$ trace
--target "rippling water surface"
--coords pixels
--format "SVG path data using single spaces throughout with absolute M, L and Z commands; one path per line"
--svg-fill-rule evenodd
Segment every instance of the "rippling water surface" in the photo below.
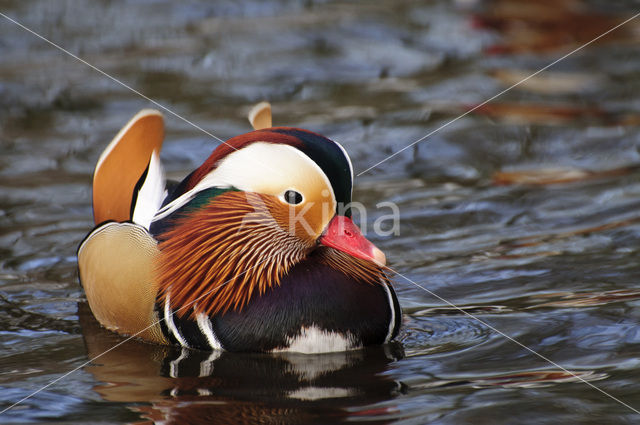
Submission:
M 403 330 L 397 344 L 354 352 L 312 356 L 198 353 L 128 341 L 98 358 L 122 339 L 99 328 L 88 311 L 77 278 L 75 248 L 92 226 L 90 187 L 92 170 L 102 149 L 134 112 L 153 104 L 0 16 L 0 408 L 6 408 L 72 370 L 79 369 L 0 415 L 1 423 L 336 423 L 344 421 L 456 424 L 639 423 L 640 410 L 640 152 L 640 17 L 358 177 L 354 198 L 368 206 L 365 227 L 390 211 L 375 204 L 388 200 L 400 207 L 399 235 L 367 235 L 386 252 L 405 314 Z M 112 1 L 0 1 L 0 11 L 224 140 L 249 130 L 245 115 L 251 105 L 266 98 L 274 104 L 274 124 L 309 128 L 339 141 L 350 151 L 357 174 L 638 12 L 637 2 L 593 0 L 516 1 L 498 0 L 341 2 L 337 1 Z M 182 177 L 198 165 L 219 142 L 168 113 L 167 136 L 162 157 L 171 177 Z

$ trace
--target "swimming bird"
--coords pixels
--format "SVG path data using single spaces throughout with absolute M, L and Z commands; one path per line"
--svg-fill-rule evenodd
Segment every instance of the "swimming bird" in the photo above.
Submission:
M 79 277 L 93 315 L 107 329 L 158 344 L 176 344 L 193 349 L 266 352 L 288 351 L 308 353 L 342 351 L 389 342 L 398 334 L 402 314 L 393 288 L 384 270 L 385 255 L 361 233 L 349 215 L 354 173 L 349 156 L 340 144 L 313 132 L 291 127 L 272 127 L 269 104 L 261 104 L 249 116 L 255 130 L 232 138 L 216 147 L 203 164 L 178 183 L 166 181 L 159 156 L 164 137 L 164 118 L 158 110 L 141 110 L 119 132 L 98 159 L 93 178 L 93 210 L 95 227 L 78 247 Z

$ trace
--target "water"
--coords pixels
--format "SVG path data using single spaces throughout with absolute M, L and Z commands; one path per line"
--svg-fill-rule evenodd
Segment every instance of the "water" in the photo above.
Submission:
M 393 201 L 401 211 L 399 235 L 368 235 L 386 253 L 405 315 L 403 331 L 396 345 L 320 356 L 192 353 L 130 341 L 97 358 L 123 339 L 99 328 L 87 311 L 76 270 L 76 247 L 91 227 L 90 176 L 102 148 L 136 111 L 152 104 L 0 16 L 0 407 L 7 407 L 75 368 L 79 369 L 0 416 L 1 423 L 333 423 L 344 422 L 468 424 L 638 423 L 640 404 L 640 285 L 640 212 L 639 20 L 627 25 L 357 178 L 354 198 L 368 206 L 368 227 L 389 210 L 375 207 L 378 202 Z M 571 0 L 541 1 L 322 2 L 306 1 L 187 2 L 147 1 L 86 2 L 70 1 L 3 1 L 1 11 L 224 140 L 249 130 L 245 115 L 252 103 L 268 98 L 274 105 L 274 124 L 306 127 L 344 143 L 359 173 L 637 12 L 637 3 Z M 218 142 L 167 113 L 167 137 L 162 158 L 171 177 L 181 177 L 197 166 Z

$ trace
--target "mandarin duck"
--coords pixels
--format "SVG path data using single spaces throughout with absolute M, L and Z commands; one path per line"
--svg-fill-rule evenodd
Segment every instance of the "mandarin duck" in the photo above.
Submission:
M 249 114 L 254 130 L 220 144 L 202 165 L 178 183 L 166 181 L 159 157 L 164 135 L 163 114 L 154 110 L 142 110 L 124 126 L 99 157 L 93 177 L 93 209 L 95 226 L 78 248 L 79 277 L 93 315 L 107 329 L 154 343 L 175 344 L 194 349 L 261 352 L 286 351 L 313 353 L 349 350 L 388 342 L 398 334 L 401 318 L 400 306 L 384 269 L 385 255 L 362 235 L 351 219 L 348 207 L 352 196 L 353 170 L 349 156 L 340 144 L 318 134 L 297 128 L 271 127 L 270 106 L 262 104 Z

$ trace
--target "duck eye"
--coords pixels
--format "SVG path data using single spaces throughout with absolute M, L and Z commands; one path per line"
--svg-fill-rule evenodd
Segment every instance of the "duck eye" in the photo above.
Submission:
M 298 192 L 294 190 L 287 190 L 284 194 L 283 196 L 285 201 L 290 204 L 295 205 L 300 204 L 303 200 L 303 195 Z

